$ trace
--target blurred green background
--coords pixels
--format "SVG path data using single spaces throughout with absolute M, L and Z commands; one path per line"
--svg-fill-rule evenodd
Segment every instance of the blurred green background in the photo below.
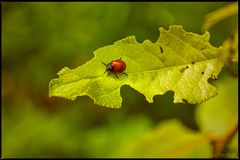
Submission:
M 48 98 L 48 85 L 50 80 L 57 77 L 56 73 L 64 67 L 74 68 L 93 58 L 93 51 L 103 46 L 112 44 L 116 41 L 131 35 L 135 35 L 138 42 L 148 39 L 155 42 L 159 35 L 159 26 L 168 29 L 169 25 L 176 24 L 182 25 L 186 31 L 202 34 L 201 28 L 206 14 L 230 3 L 227 2 L 147 2 L 143 3 L 117 2 L 78 2 L 73 3 L 61 2 L 57 3 L 29 2 L 22 3 L 12 2 L 2 2 L 2 9 L 2 143 L 2 157 L 107 157 L 118 156 L 118 149 L 123 147 L 131 140 L 137 139 L 153 128 L 161 121 L 172 118 L 178 119 L 191 129 L 198 131 L 199 127 L 196 123 L 194 115 L 196 106 L 188 104 L 173 104 L 173 92 L 168 92 L 161 96 L 154 96 L 154 104 L 149 104 L 143 95 L 137 92 L 128 86 L 123 86 L 120 91 L 123 98 L 122 108 L 118 109 L 105 108 L 94 104 L 92 99 L 86 96 L 78 97 L 76 101 L 71 101 L 61 98 Z M 237 17 L 231 17 L 221 22 L 209 30 L 211 35 L 211 43 L 216 47 L 220 46 L 233 31 L 233 27 L 237 22 Z M 224 79 L 227 74 L 223 71 L 218 79 Z

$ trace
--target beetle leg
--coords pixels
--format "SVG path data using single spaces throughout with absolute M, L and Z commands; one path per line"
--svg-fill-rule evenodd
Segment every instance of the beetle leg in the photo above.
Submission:
M 108 74 L 108 77 L 111 73 L 110 71 Z
M 105 64 L 103 65 L 107 66 L 107 63 L 106 65 L 103 61 L 102 64 Z
M 128 75 L 128 74 L 124 72 L 122 73 L 125 74 L 127 77 Z
M 119 79 L 119 78 L 115 72 L 114 72 L 117 78 Z

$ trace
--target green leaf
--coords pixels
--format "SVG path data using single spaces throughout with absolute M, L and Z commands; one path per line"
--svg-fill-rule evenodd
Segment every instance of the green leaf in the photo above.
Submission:
M 221 70 L 223 63 L 218 60 L 217 56 L 219 49 L 214 47 L 208 42 L 210 37 L 208 32 L 202 35 L 198 35 L 193 33 L 184 31 L 182 26 L 174 25 L 167 31 L 160 27 L 160 36 L 156 43 L 146 40 L 142 43 L 138 43 L 133 35 L 111 45 L 100 48 L 94 52 L 95 57 L 83 65 L 74 69 L 64 68 L 58 73 L 59 78 L 52 80 L 49 85 L 49 95 L 63 97 L 74 100 L 79 96 L 87 95 L 93 99 L 96 104 L 107 107 L 118 108 L 121 106 L 122 99 L 120 95 L 120 89 L 122 85 L 128 85 L 145 95 L 148 102 L 152 103 L 154 95 L 161 95 L 170 90 L 174 91 L 174 102 L 177 103 L 186 101 L 193 104 L 202 102 L 216 95 L 216 88 L 211 85 L 207 82 L 209 78 L 215 79 Z M 127 76 L 119 73 L 119 80 L 113 75 L 108 76 L 103 74 L 105 70 L 105 66 L 100 62 L 108 63 L 121 57 L 127 66 L 126 69 Z
M 234 79 L 231 77 L 226 77 L 225 79 L 216 84 L 218 87 L 218 96 L 206 102 L 199 105 L 196 111 L 196 120 L 201 130 L 205 133 L 209 133 L 217 135 L 221 135 L 223 134 L 233 126 L 235 122 L 238 118 L 238 79 Z
M 150 158 L 210 158 L 212 150 L 210 140 L 207 136 L 200 133 L 196 131 L 191 130 L 187 128 L 181 123 L 177 120 L 174 119 L 162 122 L 153 130 L 143 136 L 137 140 L 131 141 L 120 150 L 121 157 Z
M 221 21 L 231 16 L 237 15 L 238 13 L 238 2 L 235 2 L 214 11 L 210 13 L 206 16 L 206 20 L 203 25 L 203 30 L 207 30 L 220 21 Z
M 114 120 L 107 124 L 99 127 L 92 128 L 92 129 L 87 131 L 82 139 L 85 139 L 84 148 L 90 157 L 88 158 L 104 157 L 109 158 L 114 157 L 118 157 L 123 156 L 119 152 L 120 148 L 125 148 L 129 141 L 135 140 L 143 136 L 147 131 L 151 130 L 151 121 L 145 116 L 141 116 L 137 115 L 139 116 L 134 116 L 130 118 L 125 121 L 118 121 Z
M 226 153 L 216 153 L 216 155 L 223 154 L 220 156 L 225 156 L 229 157 L 234 158 L 238 157 L 238 146 L 236 138 L 237 134 L 235 129 L 238 125 L 238 79 L 234 79 L 231 77 L 226 77 L 217 83 L 218 91 L 218 95 L 217 97 L 206 102 L 198 106 L 196 113 L 196 120 L 202 133 L 209 134 L 217 138 L 217 143 L 221 143 L 225 141 L 224 145 L 228 148 Z M 216 145 L 214 150 L 218 150 L 222 146 Z M 226 143 L 230 140 L 230 144 Z M 234 136 L 234 138 L 231 137 Z

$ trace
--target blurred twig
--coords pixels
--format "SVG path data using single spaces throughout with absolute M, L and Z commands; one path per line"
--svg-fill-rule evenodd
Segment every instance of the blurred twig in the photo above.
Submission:
M 213 150 L 213 158 L 222 158 L 226 156 L 227 148 L 229 144 L 237 132 L 238 130 L 238 119 L 236 119 L 235 124 L 226 132 L 224 132 L 226 133 L 220 136 L 216 137 L 215 136 L 212 140 Z
M 225 63 L 225 66 L 228 72 L 234 77 L 238 77 L 238 66 L 237 68 L 238 62 L 238 30 L 235 31 L 235 32 L 231 34 L 231 37 L 224 41 L 222 51 L 219 55 L 219 59 Z
M 207 15 L 206 15 L 205 19 L 206 19 L 203 25 L 202 29 L 203 31 L 207 30 L 220 21 L 221 21 L 231 16 L 237 15 L 238 13 L 238 2 L 235 2 L 216 10 L 212 12 Z

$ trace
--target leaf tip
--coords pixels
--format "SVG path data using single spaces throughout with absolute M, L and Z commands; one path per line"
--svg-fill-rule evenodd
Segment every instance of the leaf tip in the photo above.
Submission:
M 54 96 L 52 94 L 52 87 L 53 85 L 52 84 L 54 80 L 53 78 L 49 83 L 49 92 L 48 96 L 50 97 Z
M 164 30 L 166 30 L 162 27 L 159 28 L 160 33 Z
M 204 39 L 204 40 L 209 41 L 210 39 L 210 33 L 207 31 L 206 30 L 202 36 Z
M 69 72 L 71 70 L 67 67 L 65 67 L 61 69 L 57 74 L 59 76 L 61 76 Z
M 150 103 L 151 103 L 155 102 L 153 100 L 153 96 L 146 96 L 146 100 Z

